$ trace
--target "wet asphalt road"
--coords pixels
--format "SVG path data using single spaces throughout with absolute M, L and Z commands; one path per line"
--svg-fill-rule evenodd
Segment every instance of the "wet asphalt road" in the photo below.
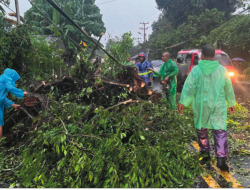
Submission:
M 229 155 L 228 162 L 228 164 L 230 168 L 230 174 L 245 188 L 250 188 L 250 157 L 249 155 L 245 156 L 239 155 Z M 231 188 L 230 184 L 225 181 L 222 176 L 218 175 L 217 175 L 213 177 L 216 181 L 220 183 L 221 188 Z M 157 90 L 158 92 L 162 92 L 160 82 L 160 78 L 155 78 L 153 82 L 153 91 Z M 238 93 L 243 94 L 238 90 L 244 91 L 244 94 L 249 90 L 243 87 L 245 83 L 243 81 L 243 85 L 241 87 L 241 83 L 234 84 L 234 88 L 237 93 L 238 95 Z M 194 187 L 201 188 L 208 188 L 208 186 L 201 176 L 198 180 L 199 182 L 194 184 Z M 180 99 L 180 93 L 177 93 L 177 103 Z M 214 157 L 215 157 L 214 152 L 213 150 L 212 155 Z M 247 97 L 250 101 L 250 96 L 247 95 Z M 248 93 L 246 94 L 250 94 L 250 93 Z

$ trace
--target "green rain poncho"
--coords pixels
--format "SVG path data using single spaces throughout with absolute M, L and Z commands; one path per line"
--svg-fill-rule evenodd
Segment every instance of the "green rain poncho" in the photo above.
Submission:
M 232 85 L 231 80 L 225 67 L 221 66 L 218 61 L 212 61 L 200 60 L 198 66 L 194 67 L 188 76 L 183 88 L 181 96 L 180 104 L 182 104 L 186 107 L 191 104 L 192 109 L 194 114 L 195 127 L 199 130 L 202 128 L 220 130 L 227 130 L 227 122 L 226 124 L 227 116 L 227 102 L 230 108 L 235 105 L 235 97 Z
M 134 65 L 130 62 L 126 62 L 126 61 L 122 64 L 125 66 L 129 66 Z
M 168 103 L 169 107 L 172 109 L 176 109 L 176 96 L 177 80 L 176 75 L 177 75 L 179 70 L 178 69 L 177 64 L 176 66 L 175 62 L 170 59 L 168 62 L 164 63 L 163 64 L 160 69 L 159 73 L 156 72 L 156 75 L 161 76 L 161 81 L 162 81 L 168 76 L 169 76 L 169 80 L 168 83 L 170 86 L 170 91 L 166 96 Z

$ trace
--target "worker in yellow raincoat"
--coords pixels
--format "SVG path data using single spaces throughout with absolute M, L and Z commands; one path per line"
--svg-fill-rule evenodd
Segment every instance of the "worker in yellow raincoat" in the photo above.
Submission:
M 199 61 L 198 66 L 195 66 L 191 71 L 185 83 L 182 91 L 180 103 L 178 107 L 179 112 L 183 114 L 183 106 L 187 107 L 191 104 L 194 115 L 194 121 L 197 131 L 200 150 L 203 155 L 202 164 L 209 163 L 210 157 L 209 153 L 212 149 L 209 144 L 207 129 L 212 129 L 215 143 L 215 150 L 217 161 L 217 167 L 224 171 L 229 171 L 226 161 L 228 155 L 227 132 L 227 102 L 230 109 L 230 113 L 234 113 L 235 97 L 230 77 L 225 67 L 219 64 L 219 61 L 211 61 L 215 55 L 215 49 L 211 46 L 206 45 L 202 47 L 202 60 Z
M 176 101 L 177 83 L 177 79 L 176 77 L 179 71 L 177 66 L 175 62 L 170 59 L 170 53 L 167 52 L 163 54 L 162 59 L 164 62 L 161 67 L 159 73 L 157 72 L 151 68 L 149 69 L 152 71 L 157 75 L 161 77 L 161 81 L 163 82 L 167 82 L 169 84 L 170 88 L 169 93 L 166 94 L 166 96 L 169 108 L 174 109 L 176 109 Z

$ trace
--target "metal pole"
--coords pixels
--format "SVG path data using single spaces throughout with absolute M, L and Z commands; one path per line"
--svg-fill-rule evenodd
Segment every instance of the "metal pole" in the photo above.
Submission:
M 20 19 L 19 5 L 18 0 L 15 0 L 16 11 L 17 21 L 17 25 L 20 25 L 21 24 Z

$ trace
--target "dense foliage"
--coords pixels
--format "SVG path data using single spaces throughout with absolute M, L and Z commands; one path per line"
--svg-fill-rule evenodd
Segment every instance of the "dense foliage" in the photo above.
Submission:
M 62 33 L 53 25 L 34 7 L 33 7 L 25 13 L 24 17 L 28 24 L 32 25 L 33 28 L 40 34 L 50 35 L 51 34 L 55 36 L 61 36 L 66 46 L 72 57 L 76 56 L 77 52 L 75 44 L 68 38 L 65 36 L 67 35 L 77 43 L 84 41 L 86 45 L 92 47 L 93 43 L 77 29 L 72 26 L 67 19 L 66 19 L 45 0 L 31 0 L 35 5 L 57 25 L 64 33 Z M 90 35 L 100 36 L 103 32 L 105 33 L 106 29 L 102 20 L 102 16 L 100 13 L 100 9 L 95 5 L 95 1 L 91 0 L 81 1 L 83 0 L 56 0 L 55 3 L 82 28 Z
M 176 27 L 186 21 L 189 15 L 199 15 L 207 9 L 212 10 L 212 9 L 216 9 L 219 11 L 225 12 L 226 16 L 229 17 L 231 12 L 232 13 L 236 10 L 236 6 L 235 5 L 240 1 L 236 0 L 219 0 L 221 1 L 213 0 L 178 0 L 173 2 L 172 0 L 156 0 L 159 9 L 163 10 L 164 15 L 171 21 L 176 21 L 172 24 Z
M 157 21 L 152 24 L 153 33 L 151 35 L 149 39 L 149 47 L 152 51 L 150 55 L 153 59 L 158 59 L 164 51 L 170 51 L 174 58 L 181 49 L 198 48 L 203 44 L 208 43 L 217 47 L 222 47 L 213 41 L 213 43 L 207 39 L 210 32 L 217 28 L 219 28 L 214 36 L 215 36 L 219 33 L 221 28 L 225 28 L 227 26 L 234 28 L 239 28 L 244 27 L 244 30 L 247 30 L 246 23 L 242 25 L 240 21 L 233 24 L 229 20 L 235 17 L 231 14 L 238 8 L 245 5 L 243 4 L 248 1 L 226 0 L 219 1 L 211 0 L 187 0 L 189 1 L 179 0 L 173 2 L 170 0 L 166 1 L 162 0 L 156 0 L 158 8 L 163 11 Z M 234 39 L 241 38 L 240 34 L 235 32 L 230 35 L 234 35 Z M 231 56 L 241 56 L 240 52 L 233 54 L 229 53 Z M 229 38 L 229 30 L 226 36 L 223 32 L 223 38 Z M 222 43 L 226 44 L 227 42 L 223 39 Z M 166 46 L 171 48 L 165 50 Z M 170 46 L 177 45 L 175 48 Z
M 55 44 L 47 44 L 44 38 L 40 38 L 36 37 L 29 26 L 25 25 L 21 25 L 17 27 L 13 28 L 5 21 L 4 17 L 1 17 L 2 21 L 0 25 L 0 30 L 2 31 L 0 35 L 0 73 L 2 73 L 5 68 L 11 68 L 15 69 L 21 73 L 26 76 L 37 78 L 44 76 L 44 74 L 52 75 L 52 68 L 59 72 L 60 68 L 64 70 L 65 66 L 61 57 L 63 51 L 59 49 L 55 48 Z
M 188 119 L 189 112 L 184 116 L 177 116 L 175 112 L 170 111 L 166 109 L 165 103 L 154 105 L 145 104 L 140 106 L 133 105 L 124 109 L 120 112 L 114 112 L 102 111 L 102 107 L 95 111 L 96 116 L 79 122 L 86 113 L 86 115 L 91 107 L 74 102 L 68 102 L 68 95 L 61 99 L 61 104 L 52 104 L 48 112 L 40 113 L 44 117 L 37 118 L 44 124 L 34 131 L 27 137 L 22 140 L 15 149 L 9 150 L 8 154 L 14 151 L 20 164 L 20 170 L 13 171 L 20 181 L 23 187 L 117 187 L 191 187 L 196 176 L 201 173 L 201 169 L 197 163 L 198 157 L 191 154 L 188 148 L 188 143 L 195 138 L 195 131 L 191 124 L 192 119 Z M 8 164 L 8 159 L 2 159 L 0 168 L 3 172 L 12 166 Z M 1 157 L 5 153 L 1 151 Z
M 167 50 L 175 56 L 180 49 L 187 48 L 195 48 L 200 46 L 200 40 L 196 41 L 194 39 L 198 37 L 199 40 L 201 36 L 205 36 L 208 35 L 211 29 L 225 22 L 226 18 L 224 13 L 219 11 L 216 9 L 209 10 L 207 9 L 198 16 L 194 15 L 190 15 L 185 23 L 178 26 L 175 30 L 172 25 L 164 15 L 160 17 L 158 22 L 157 22 L 152 25 L 153 31 L 152 35 L 150 37 L 149 42 L 149 46 L 153 51 L 151 57 L 158 58 L 164 52 L 166 47 L 188 40 L 191 40 L 187 43 Z
M 103 67 L 101 68 L 112 68 L 108 70 L 106 69 L 104 70 L 104 74 L 110 77 L 113 75 L 114 76 L 122 70 L 120 69 L 122 69 L 120 64 L 124 62 L 125 62 L 128 56 L 130 56 L 129 54 L 129 50 L 134 44 L 134 40 L 132 37 L 132 36 L 131 32 L 127 33 L 124 33 L 121 38 L 116 37 L 115 39 L 109 41 L 108 46 L 108 48 L 107 48 L 110 54 L 120 63 L 119 66 L 113 59 L 109 58 L 111 57 L 105 56 L 105 64 L 101 66 Z
M 216 43 L 222 45 L 226 48 L 229 49 L 233 49 L 248 50 L 250 54 L 250 31 L 249 27 L 250 23 L 250 15 L 242 15 L 236 17 L 220 26 L 220 27 L 214 30 L 209 34 L 208 38 L 208 42 L 212 44 Z

